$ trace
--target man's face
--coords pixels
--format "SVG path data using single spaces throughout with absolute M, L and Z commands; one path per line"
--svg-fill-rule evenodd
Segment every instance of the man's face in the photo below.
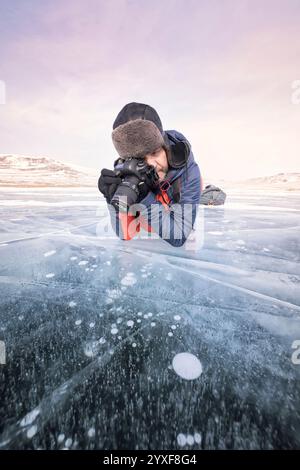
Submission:
M 155 169 L 159 177 L 160 182 L 164 180 L 168 171 L 168 162 L 166 152 L 163 148 L 159 148 L 154 152 L 150 154 L 150 153 L 145 156 L 145 160 L 147 164 L 153 166 Z

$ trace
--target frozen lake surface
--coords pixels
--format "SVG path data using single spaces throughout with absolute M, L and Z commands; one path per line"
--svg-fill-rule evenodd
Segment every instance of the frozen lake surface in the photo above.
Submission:
M 142 239 L 124 242 L 112 236 L 103 200 L 94 189 L 2 189 L 0 195 L 0 339 L 4 342 L 6 351 L 5 364 L 0 365 L 0 448 L 15 449 L 277 449 L 300 448 L 300 365 L 292 362 L 293 344 L 300 336 L 300 193 L 232 192 L 223 208 L 201 208 L 198 215 L 197 240 L 181 248 L 173 248 L 163 241 Z

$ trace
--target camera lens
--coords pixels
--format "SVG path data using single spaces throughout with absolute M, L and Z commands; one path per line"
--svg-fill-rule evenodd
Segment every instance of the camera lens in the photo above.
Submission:
M 115 192 L 110 203 L 114 206 L 116 210 L 123 212 L 127 212 L 130 206 L 138 202 L 141 198 L 145 197 L 150 188 L 155 185 L 158 179 L 158 175 L 157 175 L 154 167 L 149 167 L 143 159 L 132 158 L 127 159 L 115 166 L 115 170 L 122 179 L 122 181 Z
M 126 214 L 128 210 L 128 206 L 126 202 L 127 201 L 122 200 L 122 197 L 113 197 L 113 200 L 112 198 L 111 203 L 116 210 L 120 212 L 125 212 Z
M 140 182 L 139 178 L 134 175 L 130 175 L 125 177 L 122 182 L 118 187 L 110 203 L 117 209 L 123 212 L 127 212 L 129 207 L 137 202 L 139 195 L 138 183 Z

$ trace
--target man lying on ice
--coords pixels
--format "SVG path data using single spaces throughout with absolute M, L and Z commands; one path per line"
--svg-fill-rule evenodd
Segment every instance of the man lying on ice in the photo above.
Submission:
M 114 170 L 102 169 L 98 184 L 99 189 L 106 199 L 110 213 L 112 226 L 119 237 L 124 240 L 130 240 L 139 232 L 141 227 L 149 232 L 154 232 L 167 242 L 176 247 L 180 247 L 184 244 L 193 228 L 202 189 L 201 178 L 199 168 L 194 159 L 190 144 L 182 134 L 174 130 L 164 131 L 159 117 L 155 109 L 148 105 L 133 102 L 124 106 L 114 121 L 112 136 L 113 143 L 120 157 L 114 162 Z

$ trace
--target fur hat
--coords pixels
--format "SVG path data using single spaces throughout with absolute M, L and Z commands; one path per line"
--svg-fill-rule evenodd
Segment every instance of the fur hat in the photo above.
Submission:
M 166 146 L 166 138 L 161 121 L 155 109 L 150 106 L 145 104 L 132 102 L 125 105 L 119 113 L 113 124 L 112 141 L 117 151 L 121 158 L 130 158 L 128 157 L 142 158 L 147 154 L 153 152 L 159 148 Z

